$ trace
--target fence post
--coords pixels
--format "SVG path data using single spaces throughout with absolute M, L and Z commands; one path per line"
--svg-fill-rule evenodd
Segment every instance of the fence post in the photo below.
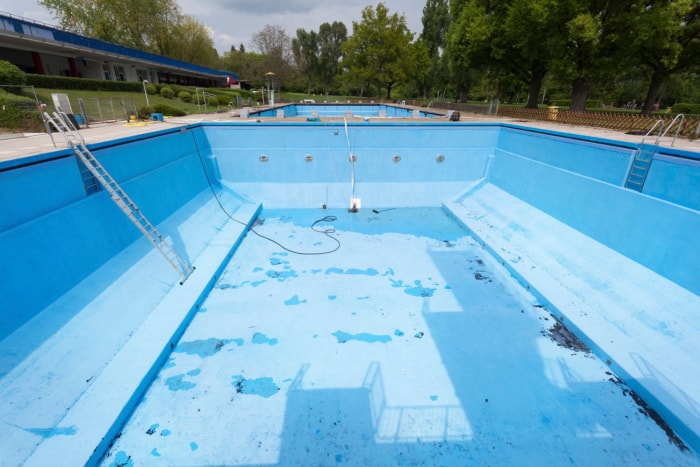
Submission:
M 86 110 L 85 109 L 83 98 L 78 98 L 78 102 L 80 109 L 82 115 L 85 123 L 85 127 L 89 128 L 89 122 Z

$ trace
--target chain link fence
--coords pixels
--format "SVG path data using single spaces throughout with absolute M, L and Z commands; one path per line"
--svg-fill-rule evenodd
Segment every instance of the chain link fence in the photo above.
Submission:
M 46 130 L 40 106 L 40 102 L 33 86 L 16 85 L 0 85 L 0 135 L 7 135 L 22 134 L 25 132 L 40 132 Z
M 135 98 L 78 98 L 77 108 L 73 108 L 74 115 L 81 117 L 77 123 L 88 125 L 95 123 L 115 123 L 121 121 L 129 121 L 137 118 L 138 114 Z

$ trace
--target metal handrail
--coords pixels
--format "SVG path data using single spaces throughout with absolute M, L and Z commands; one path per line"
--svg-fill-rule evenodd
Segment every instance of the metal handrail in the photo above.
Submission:
M 661 136 L 661 138 L 665 137 L 668 132 L 677 120 L 680 119 L 680 122 L 673 138 L 671 145 L 672 146 L 674 145 L 675 141 L 683 126 L 685 120 L 685 116 L 682 113 L 677 115 L 676 116 L 668 126 L 664 132 Z

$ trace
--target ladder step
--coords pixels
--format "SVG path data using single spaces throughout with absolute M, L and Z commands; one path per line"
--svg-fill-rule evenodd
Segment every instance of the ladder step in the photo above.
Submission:
M 82 141 L 72 145 L 74 152 L 92 175 L 108 192 L 110 197 L 131 221 L 155 247 L 169 263 L 182 277 L 181 283 L 188 278 L 194 269 L 184 261 L 143 214 L 135 203 L 130 199 L 126 193 L 92 154 Z M 69 140 L 70 135 L 65 138 Z

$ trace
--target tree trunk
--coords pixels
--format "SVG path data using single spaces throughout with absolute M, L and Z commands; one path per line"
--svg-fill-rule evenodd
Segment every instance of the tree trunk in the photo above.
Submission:
M 586 106 L 586 101 L 592 88 L 592 80 L 589 78 L 575 78 L 572 82 L 572 98 L 570 108 L 573 111 L 584 111 Z
M 644 115 L 648 115 L 652 112 L 654 105 L 660 98 L 662 87 L 667 78 L 667 74 L 663 71 L 657 68 L 652 74 L 652 75 L 647 94 L 641 113 Z
M 529 93 L 526 108 L 538 108 L 539 93 L 542 87 L 542 83 L 544 78 L 546 74 L 546 69 L 539 64 L 534 64 L 532 68 L 531 76 L 530 81 L 528 85 Z

